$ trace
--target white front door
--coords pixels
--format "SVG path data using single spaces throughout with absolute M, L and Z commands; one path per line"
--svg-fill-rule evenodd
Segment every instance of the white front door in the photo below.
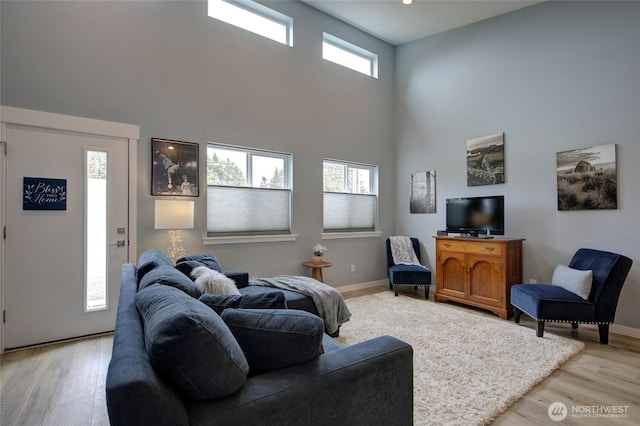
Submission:
M 10 124 L 6 124 L 7 157 L 5 191 L 6 211 L 4 329 L 5 348 L 9 349 L 114 330 L 120 284 L 120 267 L 129 260 L 129 139 Z

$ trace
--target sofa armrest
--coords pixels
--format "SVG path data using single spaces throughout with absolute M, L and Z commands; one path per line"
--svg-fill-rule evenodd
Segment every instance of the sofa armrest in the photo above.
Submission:
M 252 424 L 271 425 L 294 424 L 335 425 L 340 424 L 363 425 L 413 425 L 413 351 L 410 345 L 391 336 L 383 336 L 326 353 L 311 362 L 253 377 L 240 391 L 228 397 L 213 401 L 199 402 L 185 402 L 191 424 Z
M 242 288 L 248 286 L 249 278 L 249 272 L 242 270 L 225 270 L 224 273 L 227 277 L 235 281 L 237 288 Z

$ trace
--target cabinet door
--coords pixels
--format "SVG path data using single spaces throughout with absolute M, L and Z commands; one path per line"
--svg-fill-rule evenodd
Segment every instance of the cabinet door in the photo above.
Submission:
M 467 255 L 467 268 L 469 280 L 469 288 L 467 294 L 467 298 L 483 304 L 501 307 L 504 303 L 504 291 L 505 287 L 504 264 L 501 257 L 496 257 L 476 255 Z
M 437 269 L 437 290 L 443 294 L 447 294 L 458 297 L 464 297 L 465 291 L 465 281 L 464 254 L 460 253 L 446 252 L 441 252 L 438 258 L 439 266 Z

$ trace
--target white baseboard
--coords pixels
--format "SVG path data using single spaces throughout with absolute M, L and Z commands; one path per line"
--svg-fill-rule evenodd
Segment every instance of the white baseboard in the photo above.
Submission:
M 609 328 L 610 333 L 614 333 L 638 339 L 640 339 L 640 329 L 630 327 L 616 324 L 611 324 Z M 597 329 L 597 325 L 591 324 L 580 324 L 581 327 L 589 328 L 593 329 Z
M 384 285 L 388 285 L 388 280 L 379 280 L 375 281 L 361 283 L 358 283 L 344 286 L 336 287 L 336 290 L 342 293 L 376 287 Z

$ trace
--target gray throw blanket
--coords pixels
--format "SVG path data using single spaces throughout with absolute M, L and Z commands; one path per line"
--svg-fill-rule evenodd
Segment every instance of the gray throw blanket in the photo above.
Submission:
M 278 275 L 272 278 L 254 278 L 249 280 L 249 285 L 253 285 L 277 288 L 297 292 L 305 295 L 311 297 L 321 318 L 324 320 L 326 331 L 330 334 L 334 334 L 338 329 L 340 325 L 350 320 L 351 314 L 342 297 L 337 290 L 315 279 L 303 276 Z

